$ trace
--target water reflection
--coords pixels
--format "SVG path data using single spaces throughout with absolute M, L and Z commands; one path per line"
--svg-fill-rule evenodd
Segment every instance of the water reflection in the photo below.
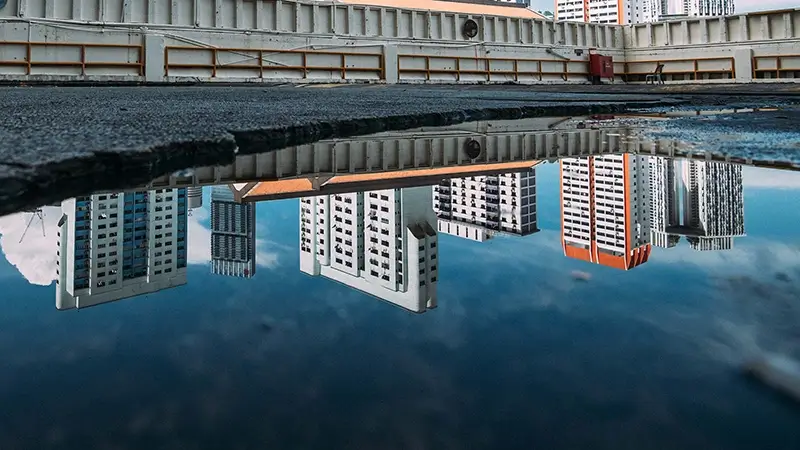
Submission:
M 438 217 L 438 231 L 481 242 L 491 238 L 498 233 L 525 236 L 539 231 L 537 224 L 536 193 L 536 177 L 535 168 L 525 172 L 450 179 L 445 179 L 433 187 L 434 193 L 433 209 Z
M 194 192 L 186 186 L 186 209 L 179 208 L 180 187 L 160 187 L 88 196 L 91 216 L 78 209 L 80 198 L 42 209 L 44 230 L 33 212 L 0 219 L 3 252 L 27 279 L 47 285 L 63 267 L 59 227 L 78 229 L 78 216 L 89 221 L 89 284 L 74 303 L 79 308 L 114 299 L 128 299 L 79 312 L 55 312 L 51 302 L 61 288 L 27 286 L 5 261 L 0 260 L 5 302 L 0 347 L 8 370 L 0 370 L 7 410 L 0 448 L 45 448 L 49 439 L 59 448 L 117 446 L 146 447 L 155 439 L 173 439 L 175 448 L 262 447 L 388 448 L 443 439 L 443 448 L 463 448 L 482 441 L 481 448 L 579 447 L 618 448 L 620 441 L 642 449 L 657 441 L 667 448 L 751 448 L 773 440 L 772 448 L 796 448 L 796 412 L 734 375 L 740 361 L 751 355 L 771 352 L 797 359 L 798 306 L 797 174 L 638 154 L 605 154 L 554 161 L 519 161 L 497 173 L 481 165 L 382 173 L 361 173 L 299 180 L 221 181 Z M 156 248 L 159 226 L 173 210 L 182 213 L 170 223 L 186 223 L 186 275 L 172 287 L 158 284 Z M 144 267 L 138 255 L 145 255 L 146 275 L 121 283 L 139 283 L 145 295 L 95 283 L 108 266 L 112 246 L 95 248 L 109 239 L 114 218 L 122 231 L 119 269 Z M 687 239 L 700 236 L 727 241 L 707 251 Z M 564 246 L 584 251 L 586 258 L 565 257 Z M 125 245 L 125 230 L 148 248 Z M 115 200 L 118 212 L 98 206 Z M 268 258 L 274 247 L 282 265 Z M 107 266 L 95 267 L 103 250 Z M 125 198 L 135 200 L 125 216 Z
M 234 187 L 230 186 L 217 186 L 212 188 L 211 197 L 211 270 L 212 274 L 246 278 L 252 278 L 256 271 L 256 207 L 254 203 L 237 203 L 235 199 Z
M 92 195 L 65 200 L 61 205 L 62 216 L 59 221 L 56 280 L 56 307 L 61 310 L 86 307 L 150 293 L 186 284 L 187 248 L 187 206 L 186 189 L 158 189 L 156 190 Z
M 529 236 L 538 232 L 537 171 L 546 162 L 521 162 L 501 173 L 487 172 L 483 166 L 444 172 L 464 176 L 444 178 L 439 170 L 412 171 L 411 178 L 435 178 L 435 185 L 364 190 L 359 186 L 375 186 L 376 175 L 332 177 L 314 189 L 312 180 L 284 180 L 218 185 L 206 189 L 210 200 L 210 232 L 207 244 L 211 274 L 242 278 L 254 278 L 258 266 L 256 204 L 276 198 L 299 197 L 299 269 L 305 274 L 327 278 L 413 312 L 421 313 L 437 307 L 437 285 L 441 260 L 437 247 L 439 233 L 482 242 L 501 236 Z M 742 166 L 728 163 L 625 154 L 559 159 L 560 246 L 566 257 L 624 270 L 636 268 L 651 259 L 652 247 L 674 248 L 684 236 L 690 248 L 700 251 L 731 250 L 734 239 L 745 235 Z M 84 308 L 187 284 L 187 217 L 203 208 L 203 188 L 192 187 L 98 194 L 66 200 L 57 208 L 47 207 L 23 216 L 34 229 L 53 221 L 55 209 L 60 215 L 59 223 L 46 226 L 57 229 L 56 274 L 56 308 L 63 309 Z M 384 178 L 402 185 L 404 176 L 393 173 Z M 308 196 L 323 191 L 333 185 L 332 193 Z
M 702 251 L 709 250 L 725 250 L 733 248 L 733 238 L 745 235 L 742 166 L 705 161 L 668 159 L 660 157 L 651 157 L 649 164 L 649 176 L 652 194 L 651 209 L 651 240 L 654 245 L 665 248 L 675 247 L 681 236 L 685 236 L 693 249 Z
M 741 166 L 726 163 L 630 155 L 609 155 L 595 157 L 562 159 L 561 167 L 562 238 L 566 256 L 626 270 L 634 268 L 648 261 L 652 245 L 664 248 L 675 247 L 681 236 L 685 236 L 693 250 L 731 250 L 734 237 L 744 235 L 744 204 Z
M 438 259 L 436 217 L 431 206 L 431 188 L 418 187 L 318 196 L 300 199 L 300 269 L 305 273 L 328 278 L 415 312 L 422 312 L 436 307 L 437 295 Z

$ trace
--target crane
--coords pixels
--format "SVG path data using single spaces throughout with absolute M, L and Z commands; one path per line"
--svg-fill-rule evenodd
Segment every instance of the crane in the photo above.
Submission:
M 46 236 L 44 221 L 44 216 L 42 208 L 36 208 L 38 209 L 26 211 L 32 214 L 22 235 L 19 241 L 21 244 L 33 223 L 34 219 L 38 217 L 41 223 L 42 228 L 43 236 Z

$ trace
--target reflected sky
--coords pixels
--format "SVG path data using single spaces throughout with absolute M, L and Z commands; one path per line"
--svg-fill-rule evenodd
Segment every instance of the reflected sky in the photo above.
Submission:
M 35 220 L 20 244 L 30 213 L 0 218 L 0 279 L 3 289 L 0 323 L 0 401 L 6 406 L 0 414 L 0 448 L 357 448 L 720 448 L 797 448 L 800 444 L 797 407 L 739 375 L 738 365 L 746 358 L 766 351 L 800 358 L 800 254 L 799 174 L 747 167 L 742 169 L 744 231 L 727 250 L 697 251 L 683 238 L 672 249 L 653 245 L 647 261 L 627 271 L 565 255 L 562 233 L 562 174 L 558 163 L 536 166 L 536 233 L 497 233 L 483 243 L 438 231 L 436 238 L 436 305 L 421 316 L 338 280 L 301 271 L 300 199 L 260 201 L 255 209 L 254 250 L 231 259 L 252 257 L 257 267 L 252 277 L 212 274 L 212 188 L 203 189 L 203 206 L 187 211 L 188 249 L 185 284 L 93 307 L 61 312 L 55 309 L 55 265 L 61 207 L 43 207 L 45 234 Z M 407 225 L 436 213 L 430 207 L 402 224 Z

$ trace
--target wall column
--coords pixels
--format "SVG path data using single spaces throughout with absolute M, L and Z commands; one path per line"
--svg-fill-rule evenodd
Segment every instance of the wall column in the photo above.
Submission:
M 165 64 L 165 40 L 163 36 L 151 34 L 151 31 L 146 31 L 143 37 L 144 41 L 145 59 L 145 82 L 162 82 L 166 80 L 164 62 Z
M 388 84 L 395 84 L 399 82 L 398 49 L 396 45 L 387 44 L 383 46 L 383 58 L 385 82 Z
M 747 48 L 742 48 L 734 51 L 735 82 L 740 83 L 748 83 L 753 81 L 753 74 L 752 59 L 753 53 L 751 49 Z

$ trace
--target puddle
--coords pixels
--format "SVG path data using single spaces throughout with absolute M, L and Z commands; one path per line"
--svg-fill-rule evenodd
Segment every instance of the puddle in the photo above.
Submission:
M 408 447 L 424 442 L 447 448 L 541 446 L 645 447 L 656 440 L 669 448 L 752 448 L 768 438 L 773 448 L 792 448 L 798 441 L 797 410 L 739 375 L 742 363 L 764 355 L 800 359 L 800 175 L 796 161 L 742 153 L 699 152 L 699 144 L 648 135 L 641 124 L 652 117 L 606 115 L 470 123 L 323 141 L 262 154 L 238 155 L 230 165 L 190 167 L 133 188 L 88 192 L 0 218 L 0 281 L 4 313 L 0 319 L 2 403 L 10 406 L 0 433 L 0 448 L 136 446 L 157 439 L 175 442 L 175 448 L 257 447 Z

